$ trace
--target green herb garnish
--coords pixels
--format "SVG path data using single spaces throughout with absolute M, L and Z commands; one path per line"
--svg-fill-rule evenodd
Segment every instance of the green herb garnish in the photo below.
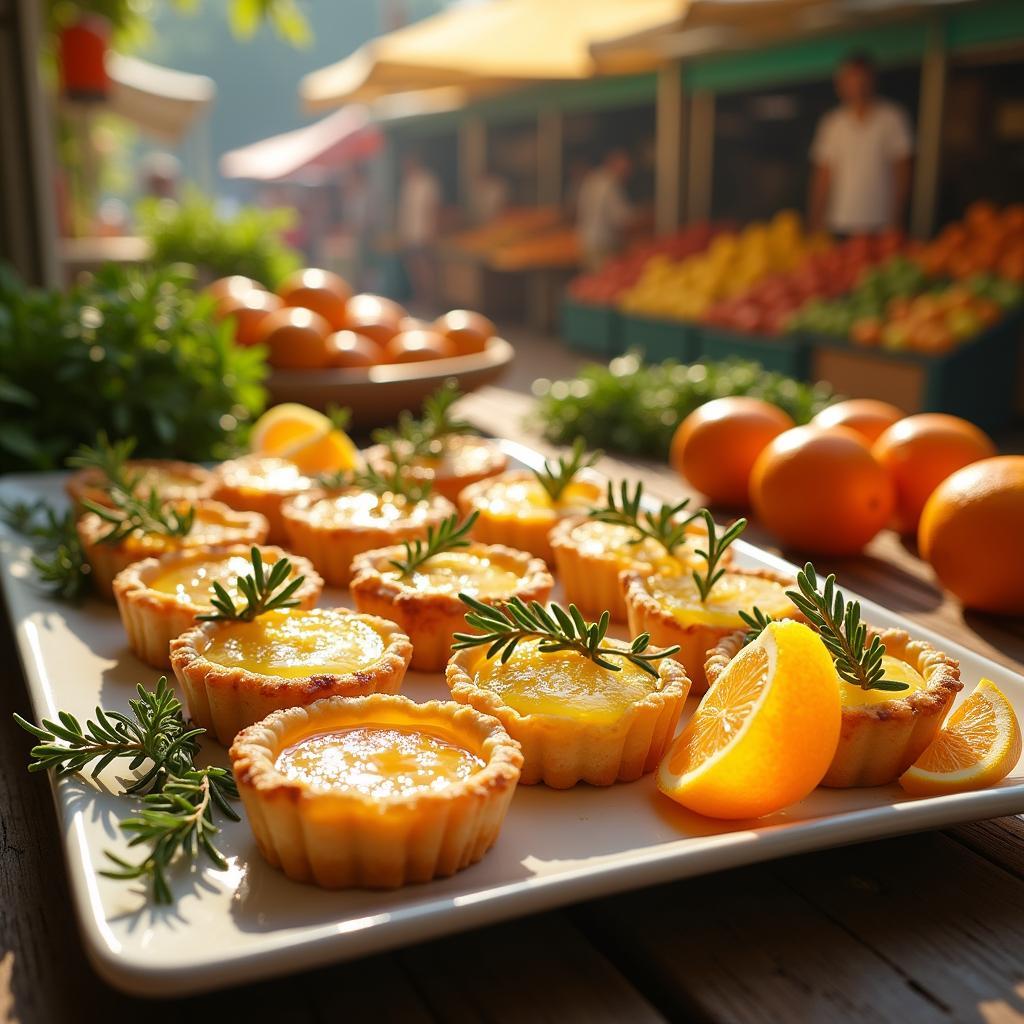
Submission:
M 706 600 L 716 582 L 724 575 L 725 571 L 719 564 L 726 550 L 737 539 L 747 526 L 747 520 L 742 518 L 733 522 L 719 538 L 716 525 L 710 511 L 705 508 L 699 511 L 704 520 L 707 530 L 706 550 L 698 548 L 695 553 L 705 559 L 705 569 L 703 573 L 697 570 L 692 571 L 692 577 L 700 595 L 702 602 Z
M 775 620 L 770 615 L 766 615 L 759 607 L 755 606 L 749 613 L 741 609 L 738 614 L 741 619 L 748 627 L 744 640 L 745 645 L 751 643 L 758 638 L 765 628 Z
M 244 605 L 237 607 L 227 590 L 216 580 L 212 586 L 211 604 L 216 612 L 197 616 L 198 621 L 251 621 L 258 616 L 270 611 L 297 606 L 300 601 L 292 597 L 305 580 L 302 576 L 289 580 L 292 570 L 292 563 L 285 556 L 273 563 L 268 573 L 258 547 L 253 546 L 251 550 L 252 574 L 236 578 L 236 585 L 245 601 Z
M 192 530 L 195 519 L 195 509 L 193 505 L 166 505 L 155 490 L 141 497 L 137 492 L 125 492 L 115 486 L 108 492 L 113 508 L 97 504 L 88 500 L 82 500 L 83 507 L 94 513 L 109 526 L 109 530 L 98 538 L 100 543 L 113 544 L 136 532 L 177 537 L 187 536 Z
M 545 460 L 542 469 L 531 470 L 553 503 L 558 502 L 569 485 L 582 470 L 591 467 L 602 457 L 603 453 L 597 450 L 587 455 L 585 440 L 579 436 L 574 443 L 569 457 L 559 456 L 556 461 Z
M 470 543 L 468 535 L 479 514 L 474 510 L 460 526 L 457 513 L 450 516 L 437 525 L 428 527 L 426 538 L 402 542 L 406 555 L 404 560 L 393 559 L 388 562 L 404 577 L 408 577 L 432 557 L 446 551 L 468 547 Z
M 29 539 L 35 550 L 31 562 L 41 582 L 49 586 L 57 597 L 70 601 L 78 601 L 91 590 L 91 568 L 86 558 L 76 527 L 76 520 L 72 511 L 58 512 L 43 499 L 32 502 L 0 503 L 0 519 L 11 528 Z
M 101 487 L 108 491 L 117 489 L 127 494 L 135 493 L 140 482 L 140 475 L 128 473 L 126 464 L 136 446 L 136 440 L 132 437 L 111 443 L 105 431 L 100 431 L 93 446 L 81 445 L 67 460 L 67 465 L 72 468 L 98 470 L 102 477 Z
M 388 449 L 393 460 L 397 453 L 406 461 L 418 457 L 437 458 L 443 453 L 445 442 L 449 435 L 475 433 L 474 427 L 466 421 L 455 418 L 452 413 L 452 406 L 463 396 L 455 381 L 450 379 L 424 401 L 422 418 L 417 420 L 407 412 L 402 413 L 394 430 L 378 430 L 373 433 L 374 440 Z
M 688 514 L 683 520 L 676 518 L 688 508 L 689 498 L 673 505 L 662 503 L 657 513 L 642 508 L 643 483 L 638 481 L 631 495 L 627 481 L 622 481 L 618 496 L 611 481 L 607 484 L 606 506 L 590 511 L 589 516 L 597 521 L 631 528 L 637 534 L 629 543 L 638 545 L 646 538 L 656 541 L 670 554 L 686 540 L 688 524 L 696 518 L 699 513 Z
M 228 865 L 213 841 L 219 830 L 213 815 L 218 811 L 231 820 L 240 820 L 229 801 L 239 797 L 231 771 L 218 767 L 195 768 L 194 758 L 198 752 L 198 738 L 205 730 L 185 722 L 181 704 L 163 676 L 153 692 L 138 685 L 138 698 L 129 701 L 130 715 L 97 707 L 94 718 L 82 726 L 76 717 L 66 712 L 58 712 L 58 722 L 45 720 L 38 726 L 15 714 L 16 722 L 39 741 L 31 750 L 30 773 L 52 769 L 60 776 L 82 772 L 91 764 L 93 777 L 117 759 L 127 759 L 129 771 L 145 767 L 141 775 L 125 788 L 124 794 L 143 797 L 138 815 L 120 821 L 120 828 L 131 837 L 129 846 L 150 845 L 147 856 L 136 864 L 106 852 L 114 866 L 100 874 L 117 879 L 145 879 L 157 903 L 173 902 L 167 872 L 177 858 L 192 861 L 202 852 L 219 870 Z
M 592 660 L 603 669 L 619 672 L 621 666 L 609 661 L 609 657 L 621 658 L 656 678 L 658 673 L 651 663 L 674 654 L 679 650 L 678 646 L 648 652 L 650 637 L 647 633 L 638 635 L 626 649 L 603 645 L 610 622 L 610 614 L 606 611 L 597 623 L 588 623 L 573 603 L 566 609 L 554 603 L 549 605 L 549 610 L 536 601 L 526 604 L 516 596 L 499 606 L 487 605 L 461 592 L 458 597 L 469 609 L 465 617 L 468 626 L 481 631 L 473 634 L 455 633 L 452 651 L 489 645 L 486 656 L 489 660 L 499 654 L 502 664 L 507 662 L 520 642 L 527 639 L 539 639 L 538 650 L 542 653 L 573 651 Z

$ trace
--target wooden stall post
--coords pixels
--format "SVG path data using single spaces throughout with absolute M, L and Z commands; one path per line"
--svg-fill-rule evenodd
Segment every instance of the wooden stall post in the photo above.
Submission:
M 910 226 L 913 236 L 923 239 L 928 238 L 933 232 L 939 183 L 941 152 L 942 125 L 948 65 L 943 23 L 934 19 L 929 26 L 926 47 L 922 57 L 915 159 L 911 203 Z
M 487 158 L 487 129 L 485 119 L 479 114 L 469 114 L 461 120 L 458 130 L 459 163 L 458 170 L 458 183 L 460 202 L 464 210 L 469 210 L 472 206 L 474 183 L 479 180 L 486 168 Z
M 537 179 L 537 190 L 539 205 L 560 205 L 562 200 L 563 116 L 560 110 L 548 108 L 538 112 Z
M 683 157 L 684 100 L 681 62 L 673 61 L 658 72 L 656 99 L 655 208 L 655 226 L 657 234 L 669 234 L 677 229 L 681 221 L 682 189 L 684 176 Z
M 688 162 L 686 178 L 686 219 L 689 224 L 709 219 L 711 215 L 712 199 L 715 117 L 715 94 L 703 89 L 694 93 L 690 99 Z

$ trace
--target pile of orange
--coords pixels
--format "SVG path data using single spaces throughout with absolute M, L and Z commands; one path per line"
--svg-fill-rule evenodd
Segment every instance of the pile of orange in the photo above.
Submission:
M 274 294 L 252 279 L 235 275 L 215 281 L 206 291 L 215 298 L 215 316 L 233 321 L 238 345 L 265 345 L 269 364 L 280 369 L 364 368 L 381 364 L 414 362 L 455 357 L 481 352 L 496 333 L 494 323 L 476 312 L 454 309 L 430 324 L 412 318 L 400 304 L 380 296 L 356 293 L 343 278 L 327 270 L 308 268 L 289 274 Z
M 941 231 L 935 240 L 919 248 L 914 255 L 929 276 L 965 279 L 979 273 L 990 272 L 1011 281 L 1024 282 L 1024 204 L 1013 204 L 1000 209 L 988 201 L 978 201 L 968 207 L 963 220 L 949 225 Z

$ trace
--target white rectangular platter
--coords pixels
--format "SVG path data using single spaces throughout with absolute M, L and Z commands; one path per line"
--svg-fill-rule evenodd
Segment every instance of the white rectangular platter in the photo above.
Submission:
M 1024 765 L 1019 764 L 1009 778 L 990 790 L 929 799 L 910 799 L 896 786 L 846 791 L 820 790 L 798 805 L 758 822 L 718 823 L 690 814 L 656 792 L 652 778 L 604 789 L 580 786 L 566 792 L 520 786 L 498 843 L 479 864 L 450 878 L 393 892 L 327 891 L 289 881 L 262 860 L 245 821 L 227 824 L 219 842 L 229 861 L 228 870 L 179 871 L 173 881 L 176 902 L 170 908 L 149 905 L 139 887 L 98 877 L 106 849 L 126 853 L 116 822 L 130 806 L 119 796 L 116 770 L 101 776 L 101 786 L 77 777 L 56 782 L 54 791 L 76 911 L 88 954 L 99 973 L 121 989 L 150 996 L 195 992 L 354 957 L 592 897 L 801 852 L 1024 811 Z M 86 719 L 97 705 L 123 709 L 139 681 L 151 687 L 159 674 L 131 656 L 115 608 L 92 600 L 77 608 L 53 601 L 34 583 L 25 541 L 0 526 L 3 586 L 36 718 L 53 717 L 59 708 Z M 982 675 L 994 679 L 1013 700 L 1019 716 L 1024 716 L 1024 679 L 997 664 L 915 626 L 913 631 L 959 659 L 968 692 Z M 11 476 L 0 481 L 0 499 L 62 499 L 61 474 Z M 417 701 L 448 696 L 442 677 L 412 673 L 402 691 Z M 737 550 L 739 563 L 793 571 L 785 562 L 741 542 Z M 906 626 L 904 619 L 865 601 L 864 618 L 879 624 Z M 520 462 L 537 464 L 537 453 L 508 443 L 509 454 Z M 212 742 L 203 749 L 211 759 L 226 764 L 224 751 Z M 342 593 L 327 591 L 324 604 L 343 603 Z M 24 785 L 41 784 L 25 775 Z

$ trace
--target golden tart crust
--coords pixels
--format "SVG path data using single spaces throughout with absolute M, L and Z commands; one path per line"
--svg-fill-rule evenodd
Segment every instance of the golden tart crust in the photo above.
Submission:
M 300 472 L 293 462 L 283 458 L 255 455 L 249 455 L 222 463 L 215 470 L 213 476 L 214 489 L 213 498 L 237 510 L 258 512 L 267 518 L 269 525 L 268 542 L 282 545 L 287 539 L 281 508 L 283 501 L 313 488 L 314 481 Z
M 117 575 L 113 582 L 113 592 L 131 649 L 141 660 L 156 668 L 170 668 L 170 642 L 195 625 L 196 616 L 213 611 L 207 599 L 200 601 L 187 593 L 173 593 L 153 586 L 161 578 L 176 572 L 202 574 L 210 565 L 238 562 L 238 572 L 244 575 L 251 572 L 251 546 L 235 545 L 217 549 L 177 552 L 131 564 Z M 306 559 L 289 555 L 293 568 L 291 578 L 301 575 L 305 579 L 293 596 L 301 609 L 315 607 L 323 588 L 323 581 Z M 259 550 L 265 564 L 271 565 L 287 555 L 280 547 L 261 546 Z
M 199 465 L 183 461 L 164 459 L 135 459 L 126 461 L 125 467 L 129 474 L 142 474 L 139 489 L 141 496 L 147 496 L 155 488 L 166 501 L 197 501 L 211 497 L 214 484 L 212 472 Z M 85 468 L 70 475 L 65 484 L 65 491 L 75 506 L 78 514 L 83 514 L 87 511 L 83 505 L 84 501 L 112 508 L 108 492 L 103 485 L 105 477 L 98 468 Z
M 458 598 L 458 588 L 491 604 L 517 596 L 525 602 L 548 600 L 555 582 L 543 561 L 527 553 L 498 545 L 473 544 L 469 547 L 437 556 L 422 567 L 429 572 L 430 564 L 440 559 L 457 571 L 460 561 L 468 557 L 486 564 L 476 567 L 484 575 L 491 566 L 495 572 L 515 576 L 514 585 L 495 594 L 479 593 L 471 582 L 460 586 L 432 586 L 429 579 L 419 572 L 409 580 L 401 579 L 389 560 L 405 558 L 405 552 L 401 545 L 357 554 L 352 564 L 354 576 L 350 588 L 358 610 L 388 618 L 397 623 L 409 636 L 413 644 L 412 668 L 421 671 L 442 671 L 450 658 L 453 633 L 468 631 L 465 619 L 466 608 Z
M 454 502 L 465 487 L 478 481 L 504 472 L 507 466 L 507 458 L 495 441 L 475 435 L 448 435 L 443 441 L 443 453 L 437 458 L 416 458 L 404 470 L 410 479 L 422 484 L 431 483 L 433 493 Z M 375 445 L 365 450 L 364 457 L 369 465 L 381 471 L 393 470 L 393 465 L 386 445 Z M 398 449 L 401 455 L 403 442 L 398 442 Z
M 868 627 L 868 640 L 877 635 L 886 644 L 886 653 L 908 664 L 923 676 L 926 686 L 907 695 L 871 704 L 843 705 L 841 730 L 838 748 L 822 785 L 837 788 L 884 785 L 893 782 L 917 759 L 939 730 L 962 684 L 958 662 L 924 641 L 913 640 L 905 630 Z M 745 644 L 745 631 L 737 631 L 722 639 L 708 655 L 705 668 L 709 686 L 713 685 L 731 659 Z
M 331 697 L 306 706 L 279 711 L 239 733 L 230 749 L 233 770 L 249 821 L 263 856 L 291 879 L 331 888 L 355 887 L 392 888 L 451 875 L 480 860 L 497 839 L 518 781 L 522 758 L 518 745 L 497 721 L 453 702 L 415 703 L 403 697 L 374 695 L 360 698 Z M 484 763 L 474 773 L 442 787 L 379 798 L 288 777 L 278 768 L 277 759 L 286 748 L 318 734 L 370 726 L 426 732 L 459 746 Z
M 567 601 L 576 604 L 585 615 L 596 619 L 607 609 L 615 622 L 626 622 L 627 610 L 619 580 L 623 570 L 650 574 L 661 571 L 672 574 L 697 568 L 702 562 L 695 553 L 706 535 L 701 525 L 693 524 L 691 541 L 687 541 L 685 558 L 672 557 L 655 541 L 646 539 L 628 548 L 629 554 L 609 546 L 613 542 L 625 547 L 627 538 L 634 534 L 628 527 L 612 526 L 584 516 L 574 516 L 559 521 L 549 534 L 557 575 L 562 584 Z M 732 563 L 732 552 L 727 549 L 719 563 L 726 568 Z
M 206 657 L 211 644 L 228 639 L 240 624 L 233 622 L 206 622 L 195 626 L 176 638 L 169 647 L 173 673 L 184 690 L 192 720 L 212 733 L 221 744 L 228 745 L 240 730 L 279 709 L 306 705 L 327 696 L 360 696 L 372 693 L 398 693 L 413 653 L 408 637 L 391 621 L 338 608 L 309 610 L 289 609 L 260 616 L 255 622 L 265 625 L 287 627 L 286 620 L 302 625 L 299 616 L 315 617 L 315 622 L 330 630 L 333 618 L 339 627 L 346 625 L 338 620 L 357 621 L 379 636 L 381 651 L 367 665 L 341 672 L 319 671 L 288 676 L 251 670 L 244 664 L 221 664 Z
M 604 494 L 604 483 L 596 473 L 581 473 L 567 488 L 563 499 L 557 505 L 552 502 L 533 473 L 526 470 L 514 470 L 467 485 L 458 496 L 458 505 L 463 517 L 475 511 L 479 514 L 471 533 L 474 538 L 485 543 L 505 544 L 511 547 L 530 552 L 552 565 L 554 556 L 549 539 L 550 530 L 563 518 L 584 514 L 600 502 Z
M 287 500 L 282 504 L 282 514 L 288 539 L 286 547 L 310 560 L 329 585 L 346 588 L 352 579 L 351 564 L 357 554 L 395 544 L 404 540 L 425 538 L 428 526 L 436 526 L 455 512 L 454 506 L 445 498 L 435 495 L 412 504 L 390 495 L 379 496 L 355 487 L 339 491 L 313 490 Z
M 673 737 L 691 684 L 680 664 L 666 657 L 657 663 L 658 679 L 651 682 L 649 691 L 611 716 L 589 716 L 564 707 L 560 713 L 540 712 L 521 713 L 504 701 L 496 691 L 477 682 L 477 672 L 485 660 L 486 647 L 458 651 L 451 659 L 446 670 L 446 680 L 453 698 L 499 720 L 523 749 L 522 784 L 542 783 L 555 789 L 569 788 L 581 782 L 601 786 L 635 780 L 655 769 Z M 520 644 L 509 665 L 528 645 Z
M 700 695 L 706 691 L 708 684 L 705 674 L 705 662 L 709 652 L 721 640 L 743 626 L 741 620 L 724 625 L 698 621 L 682 622 L 650 592 L 650 574 L 623 571 L 620 575 L 620 584 L 627 611 L 627 619 L 631 635 L 648 633 L 654 646 L 663 647 L 678 645 L 681 650 L 673 657 L 684 666 L 692 682 L 691 694 Z M 727 570 L 727 577 L 743 577 L 771 582 L 785 588 L 795 586 L 795 580 L 769 570 L 732 568 Z M 787 598 L 785 614 L 780 614 L 777 608 L 761 607 L 774 618 L 804 618 Z
M 124 569 L 132 563 L 178 551 L 207 550 L 235 543 L 251 546 L 262 544 L 267 538 L 268 526 L 266 518 L 257 513 L 236 511 L 219 502 L 208 499 L 190 503 L 195 511 L 195 523 L 189 534 L 179 537 L 154 534 L 133 534 L 116 543 L 104 543 L 99 540 L 110 528 L 96 513 L 88 513 L 79 519 L 76 527 L 98 593 L 108 599 L 113 599 L 113 579 Z

